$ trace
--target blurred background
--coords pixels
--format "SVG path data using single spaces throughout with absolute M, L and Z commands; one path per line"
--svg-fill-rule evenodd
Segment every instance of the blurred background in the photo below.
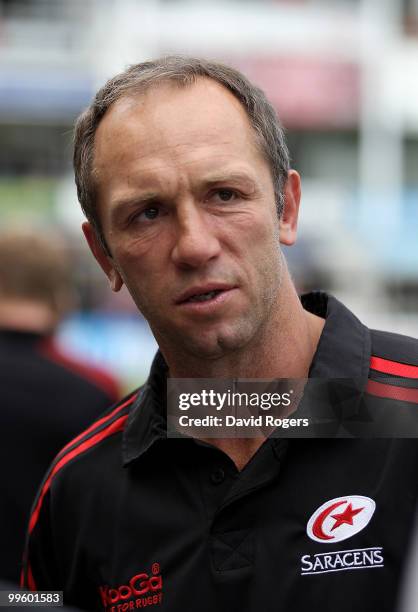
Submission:
M 418 0 L 0 0 L 0 227 L 23 224 L 68 238 L 78 292 L 78 308 L 60 327 L 58 342 L 70 355 L 110 369 L 128 390 L 145 379 L 156 344 L 127 294 L 113 295 L 83 241 L 80 230 L 82 218 L 75 192 L 71 164 L 73 121 L 106 79 L 130 64 L 168 53 L 189 53 L 224 61 L 235 66 L 265 90 L 286 127 L 293 165 L 303 176 L 302 211 L 298 244 L 285 252 L 300 291 L 318 288 L 329 290 L 346 303 L 369 326 L 418 336 Z

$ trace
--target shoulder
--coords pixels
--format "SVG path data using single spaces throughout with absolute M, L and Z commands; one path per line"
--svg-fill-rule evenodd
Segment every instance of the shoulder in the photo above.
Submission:
M 409 362 L 413 365 L 418 365 L 418 339 L 412 337 L 390 332 L 377 330 L 370 330 L 372 343 L 372 353 L 380 356 L 383 358 L 398 360 L 401 362 Z
M 369 374 L 366 392 L 370 395 L 388 401 L 396 402 L 396 408 L 406 404 L 416 408 L 418 401 L 418 340 L 411 337 L 385 331 L 371 330 L 371 350 Z
M 85 430 L 68 443 L 58 454 L 52 463 L 42 483 L 35 501 L 29 523 L 29 534 L 35 528 L 46 496 L 50 494 L 52 488 L 59 484 L 65 476 L 79 460 L 88 455 L 90 459 L 94 464 L 97 451 L 107 445 L 109 441 L 114 441 L 110 448 L 117 449 L 121 464 L 121 442 L 120 438 L 123 432 L 132 407 L 142 390 L 141 387 L 132 392 L 108 410 Z M 100 455 L 100 469 L 105 472 L 106 466 L 102 464 L 104 455 Z
M 375 330 L 370 330 L 371 338 L 371 369 L 383 370 L 385 373 L 402 376 L 412 376 L 415 372 L 415 377 L 418 378 L 418 339 L 390 332 Z
M 76 553 L 79 530 L 90 513 L 91 508 L 103 503 L 103 498 L 113 499 L 112 485 L 119 480 L 122 463 L 122 435 L 128 418 L 137 398 L 141 392 L 142 388 L 134 391 L 108 410 L 91 425 L 70 442 L 59 452 L 46 474 L 33 504 L 28 527 L 21 585 L 36 590 L 42 587 L 47 590 L 63 584 L 55 559 L 55 546 L 61 546 L 62 550 L 67 550 L 72 559 Z M 103 490 L 104 486 L 109 489 L 106 494 Z M 100 483 L 98 487 L 91 483 Z M 98 497 L 92 498 L 98 491 Z
M 135 401 L 142 392 L 142 386 L 130 393 L 117 403 L 112 406 L 107 410 L 86 429 L 73 439 L 59 452 L 50 469 L 50 475 L 56 475 L 63 467 L 93 448 L 98 447 L 108 439 L 116 434 L 122 434 L 127 420 Z

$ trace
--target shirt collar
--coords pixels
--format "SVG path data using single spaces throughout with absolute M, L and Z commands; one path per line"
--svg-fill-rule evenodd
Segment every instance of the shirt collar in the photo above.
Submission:
M 349 378 L 359 380 L 366 384 L 368 376 L 371 350 L 370 330 L 360 322 L 354 314 L 335 298 L 323 292 L 318 291 L 302 295 L 301 300 L 304 309 L 325 319 L 325 324 L 309 372 L 309 377 L 334 379 L 339 378 Z
M 167 437 L 166 426 L 166 395 L 168 366 L 159 350 L 152 363 L 148 380 L 140 391 L 131 409 L 123 435 L 122 451 L 124 466 L 141 455 L 157 441 Z
M 309 378 L 346 378 L 355 379 L 365 385 L 368 377 L 371 348 L 370 332 L 341 302 L 323 292 L 312 292 L 301 297 L 303 308 L 325 319 L 325 324 L 309 372 Z M 125 466 L 141 455 L 157 441 L 167 438 L 166 425 L 166 383 L 168 368 L 162 354 L 158 351 L 153 361 L 148 379 L 134 403 L 123 434 L 123 461 Z

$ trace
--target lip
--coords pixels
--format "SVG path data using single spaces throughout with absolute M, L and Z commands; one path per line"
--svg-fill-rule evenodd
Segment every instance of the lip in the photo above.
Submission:
M 194 286 L 190 288 L 186 291 L 181 294 L 175 301 L 175 305 L 190 304 L 208 304 L 214 301 L 224 293 L 232 290 L 236 288 L 235 286 L 223 283 L 209 283 L 204 285 Z M 188 302 L 187 300 L 193 296 L 208 293 L 214 291 L 221 291 L 222 293 L 209 300 L 205 302 Z
M 205 317 L 212 317 L 219 314 L 219 309 L 222 309 L 230 300 L 235 294 L 239 287 L 228 286 L 230 287 L 223 289 L 212 298 L 208 300 L 202 301 L 183 301 L 176 305 L 183 314 L 187 314 L 188 316 Z M 190 294 L 195 296 L 195 293 Z

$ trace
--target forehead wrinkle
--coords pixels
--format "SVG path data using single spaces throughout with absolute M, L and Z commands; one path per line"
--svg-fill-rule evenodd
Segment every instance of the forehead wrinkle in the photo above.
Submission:
M 177 174 L 176 169 L 186 169 L 200 163 L 211 160 L 215 157 L 211 155 L 200 159 L 184 161 L 179 164 L 175 163 L 158 162 L 146 168 L 138 169 L 137 181 L 134 174 L 129 184 L 134 190 L 136 181 L 138 184 L 138 197 L 142 197 L 141 193 L 155 192 L 156 197 L 160 193 L 171 189 L 175 184 L 177 188 L 189 186 L 194 184 L 198 186 L 223 182 L 228 180 L 237 182 L 242 181 L 249 182 L 253 185 L 258 183 L 257 176 L 248 168 L 231 167 L 225 166 L 230 159 L 230 156 L 225 156 L 225 161 L 222 165 L 222 169 L 211 167 L 203 168 L 196 176 L 184 174 Z M 220 156 L 215 156 L 218 164 Z M 174 170 L 173 175 L 168 171 Z M 164 174 L 161 170 L 165 170 Z
M 175 158 L 167 159 L 155 157 L 149 160 L 146 164 L 137 166 L 137 162 L 145 156 L 133 160 L 129 174 L 133 179 L 137 174 L 139 181 L 146 182 L 156 182 L 166 184 L 169 177 L 165 173 L 172 171 L 176 172 L 184 168 L 186 169 L 198 165 L 208 165 L 201 168 L 201 174 L 222 176 L 228 173 L 238 177 L 244 175 L 252 176 L 248 168 L 244 169 L 235 168 L 225 169 L 225 165 L 232 160 L 232 163 L 236 163 L 237 152 L 225 152 L 211 151 L 204 155 L 197 156 L 196 158 L 182 159 Z M 176 175 L 180 180 L 184 180 L 186 177 L 182 175 Z M 192 153 L 187 157 L 193 157 Z M 222 168 L 218 169 L 221 164 Z
M 169 143 L 156 143 L 151 149 L 149 141 L 145 152 L 141 145 L 141 138 L 135 139 L 138 140 L 138 152 L 136 159 L 140 160 L 146 157 L 155 155 L 156 157 L 161 156 L 167 153 L 167 157 L 176 158 L 183 153 L 183 148 L 189 157 L 200 149 L 204 149 L 209 145 L 213 145 L 214 139 L 217 147 L 221 147 L 234 145 L 234 141 L 230 139 L 218 140 L 216 134 L 210 133 L 203 134 L 197 132 L 191 135 L 189 133 L 186 138 L 181 142 Z M 126 149 L 130 154 L 133 150 L 127 147 Z M 121 161 L 123 161 L 124 150 L 121 156 Z
M 156 144 L 152 149 L 144 150 L 139 144 L 133 161 L 129 160 L 132 165 L 156 154 L 156 157 L 163 156 L 167 153 L 165 159 L 150 161 L 157 170 L 160 166 L 173 167 L 178 167 L 179 163 L 178 157 L 182 154 L 182 150 L 185 149 L 189 156 L 195 154 L 199 149 L 203 149 L 209 145 L 212 135 L 208 135 L 208 142 L 198 142 L 190 138 L 182 142 L 174 144 Z M 101 161 L 94 155 L 93 160 L 92 174 L 98 179 L 103 168 L 112 158 L 118 167 L 125 165 L 125 156 L 129 159 L 132 153 L 132 147 L 126 146 L 121 150 L 116 150 L 110 145 L 108 151 L 105 152 L 105 156 L 101 155 Z M 221 154 L 214 152 L 206 156 L 198 159 L 180 160 L 180 166 L 189 166 L 195 163 L 214 157 L 218 158 L 223 156 L 230 157 L 227 152 Z M 216 143 L 220 148 L 234 143 L 230 140 L 225 140 Z M 141 172 L 148 171 L 145 167 Z

